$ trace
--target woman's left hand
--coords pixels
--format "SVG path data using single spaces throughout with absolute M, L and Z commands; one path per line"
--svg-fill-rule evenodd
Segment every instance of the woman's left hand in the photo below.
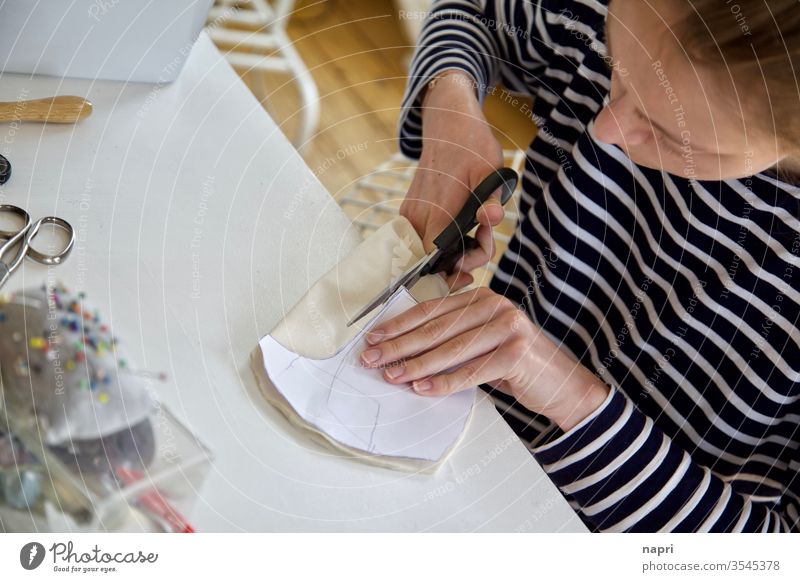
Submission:
M 410 383 L 417 393 L 432 396 L 442 396 L 480 384 L 487 383 L 512 396 L 528 409 L 549 418 L 565 431 L 572 428 L 602 404 L 610 390 L 593 373 L 562 351 L 521 311 L 509 300 L 485 288 L 421 303 L 402 314 L 383 323 L 366 336 L 370 346 L 360 357 L 365 367 L 384 368 L 384 378 L 394 384 Z

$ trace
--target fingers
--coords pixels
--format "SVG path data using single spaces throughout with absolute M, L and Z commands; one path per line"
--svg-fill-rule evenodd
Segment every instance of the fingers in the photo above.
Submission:
M 477 231 L 475 237 L 479 244 L 479 248 L 473 250 L 465 254 L 456 264 L 454 272 L 469 272 L 486 264 L 494 257 L 495 249 L 494 240 L 491 227 L 480 225 Z
M 458 177 L 458 173 L 450 174 L 426 168 L 421 164 L 416 172 L 405 198 L 400 208 L 400 214 L 410 221 L 423 240 L 423 246 L 428 252 L 433 248 L 432 241 L 455 217 L 468 196 L 471 180 L 462 181 Z M 479 224 L 490 229 L 504 219 L 504 211 L 500 202 L 498 190 L 482 205 L 477 214 Z
M 499 355 L 500 351 L 496 350 L 470 360 L 466 362 L 455 370 L 448 374 L 440 374 L 412 382 L 412 388 L 419 394 L 432 397 L 449 395 L 481 384 L 493 382 L 508 372 Z
M 505 212 L 502 205 L 501 205 L 498 192 L 495 192 L 481 207 L 477 214 L 479 224 L 486 226 L 496 226 L 502 221 L 505 215 Z
M 448 369 L 441 373 L 429 375 L 412 381 L 412 387 L 417 393 L 427 396 L 445 396 L 481 384 L 489 384 L 505 393 L 510 393 L 506 380 L 515 376 L 521 368 L 525 367 L 524 361 L 530 353 L 531 347 L 530 343 L 520 338 L 509 339 L 507 335 L 501 335 L 497 342 L 497 346 L 484 354 L 468 360 L 454 369 Z M 491 323 L 492 325 L 499 324 L 500 330 L 507 332 L 507 324 L 512 315 L 504 315 Z
M 424 381 L 435 375 L 458 366 L 462 366 L 471 360 L 494 350 L 505 340 L 507 333 L 498 322 L 492 321 L 458 335 L 425 353 L 410 359 L 402 359 L 384 370 L 384 378 L 391 383 L 411 383 Z
M 473 283 L 474 281 L 474 277 L 468 273 L 456 272 L 446 277 L 445 281 L 446 281 L 451 292 L 457 291 Z
M 482 329 L 496 314 L 489 304 L 481 309 L 481 303 L 470 304 L 470 309 L 456 309 L 441 316 L 430 319 L 411 332 L 375 344 L 362 354 L 361 358 L 363 366 L 376 368 L 385 366 L 420 354 L 468 332 L 476 328 Z M 468 340 L 460 339 L 462 343 Z
M 420 190 L 416 176 L 405 198 L 400 207 L 399 213 L 409 220 L 414 229 L 424 240 L 424 246 L 428 251 L 432 246 L 432 239 L 426 228 L 428 222 L 431 205 L 423 200 L 419 199 L 416 193 Z M 430 242 L 427 238 L 431 238 Z
M 438 317 L 461 308 L 480 298 L 486 297 L 488 294 L 495 295 L 487 289 L 482 289 L 471 292 L 463 293 L 421 303 L 406 311 L 402 314 L 383 323 L 368 333 L 366 337 L 367 343 L 374 344 L 391 339 L 414 329 L 431 319 Z

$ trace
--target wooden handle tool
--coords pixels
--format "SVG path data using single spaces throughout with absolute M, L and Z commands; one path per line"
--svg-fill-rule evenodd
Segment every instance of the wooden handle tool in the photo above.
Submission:
M 92 113 L 92 104 L 84 98 L 75 96 L 57 96 L 53 97 L 25 101 L 7 102 L 0 102 L 0 122 L 17 121 L 28 121 L 52 123 L 75 123 Z

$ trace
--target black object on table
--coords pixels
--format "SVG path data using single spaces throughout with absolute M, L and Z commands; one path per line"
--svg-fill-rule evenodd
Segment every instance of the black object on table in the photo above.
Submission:
M 8 159 L 0 154 L 0 185 L 4 184 L 10 179 L 11 173 L 11 165 Z

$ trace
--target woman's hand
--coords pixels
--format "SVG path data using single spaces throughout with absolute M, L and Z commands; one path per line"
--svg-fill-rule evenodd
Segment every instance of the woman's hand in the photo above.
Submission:
M 484 288 L 422 303 L 383 324 L 366 336 L 370 347 L 363 352 L 361 359 L 364 366 L 384 369 L 384 376 L 389 383 L 411 383 L 416 393 L 432 396 L 442 396 L 480 384 L 487 383 L 512 396 L 529 410 L 546 416 L 566 431 L 572 428 L 602 404 L 610 390 L 593 373 L 563 352 L 521 311 L 507 299 Z
M 423 102 L 423 149 L 418 168 L 399 212 L 410 221 L 422 238 L 426 251 L 433 249 L 432 242 L 460 211 L 469 194 L 486 176 L 503 165 L 502 149 L 486 121 L 475 93 L 475 82 L 465 73 L 454 70 L 444 73 L 428 91 Z M 468 272 L 488 262 L 495 255 L 491 228 L 503 219 L 504 213 L 496 192 L 483 206 L 478 214 L 479 226 L 476 237 L 481 246 L 463 257 L 447 280 L 453 290 L 471 284 L 472 278 Z

